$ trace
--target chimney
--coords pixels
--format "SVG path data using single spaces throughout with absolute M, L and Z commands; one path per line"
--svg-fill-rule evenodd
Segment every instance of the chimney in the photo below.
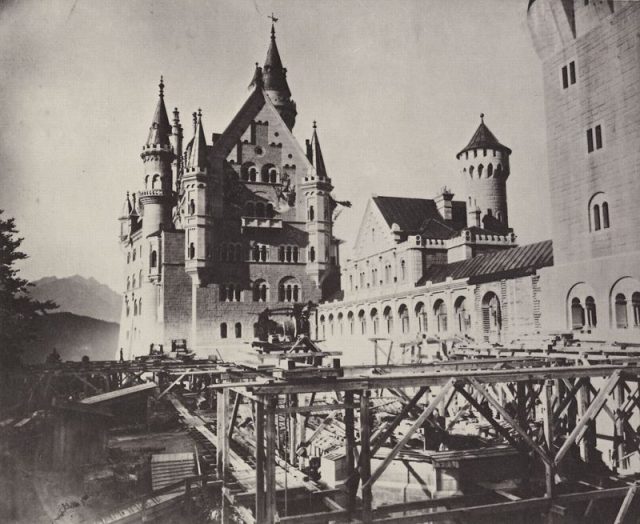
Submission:
M 446 186 L 441 189 L 440 194 L 434 199 L 438 210 L 441 216 L 446 220 L 452 220 L 452 200 L 454 195 Z

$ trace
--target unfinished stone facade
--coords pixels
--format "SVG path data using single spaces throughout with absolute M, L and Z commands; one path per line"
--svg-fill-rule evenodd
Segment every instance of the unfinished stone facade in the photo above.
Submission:
M 336 203 L 331 194 L 333 187 L 325 166 L 315 125 L 304 150 L 292 135 L 297 109 L 290 92 L 273 30 L 264 67 L 256 67 L 248 99 L 223 133 L 212 135 L 211 144 L 206 141 L 202 112 L 193 113 L 193 138 L 183 145 L 183 128 L 176 108 L 170 124 L 164 102 L 164 83 L 160 83 L 160 95 L 148 137 L 142 152 L 144 171 L 139 190 L 127 195 L 121 217 L 120 241 L 125 256 L 124 303 L 119 344 L 125 358 L 148 353 L 151 344 L 163 344 L 166 350 L 173 339 L 186 338 L 190 347 L 205 355 L 217 347 L 254 339 L 259 318 L 267 309 L 280 318 L 284 330 L 291 326 L 292 305 L 318 301 L 335 292 L 339 285 L 338 243 L 333 236 L 333 214 Z
M 528 20 L 535 48 L 543 63 L 555 266 L 541 272 L 541 282 L 544 292 L 544 326 L 550 330 L 574 330 L 598 338 L 625 341 L 637 341 L 640 335 L 640 217 L 635 209 L 640 197 L 640 185 L 637 180 L 640 166 L 640 42 L 638 35 L 640 24 L 640 3 L 634 1 L 536 0 L 529 3 Z

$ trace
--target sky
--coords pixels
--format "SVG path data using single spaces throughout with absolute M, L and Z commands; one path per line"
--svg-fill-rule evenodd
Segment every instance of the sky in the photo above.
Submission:
M 269 42 L 270 14 L 275 12 L 278 44 L 299 114 L 293 132 L 301 144 L 311 135 L 311 122 L 316 119 L 325 162 L 338 199 L 354 203 L 337 220 L 335 233 L 346 241 L 343 257 L 348 257 L 368 198 L 373 194 L 433 198 L 445 184 L 462 198 L 463 183 L 455 154 L 467 144 L 485 113 L 485 122 L 501 142 L 513 149 L 508 190 L 510 222 L 522 244 L 550 238 L 545 122 L 541 65 L 533 49 L 526 26 L 526 0 L 109 0 L 5 0 L 0 3 L 0 67 L 5 76 L 0 83 L 0 209 L 16 219 L 29 259 L 22 264 L 22 276 L 33 280 L 45 276 L 84 275 L 121 291 L 123 261 L 118 242 L 118 219 L 126 191 L 138 191 L 143 185 L 143 166 L 139 154 L 146 138 L 157 99 L 159 76 L 164 75 L 167 108 L 179 107 L 188 136 L 190 113 L 201 107 L 206 135 L 223 130 L 245 101 L 255 62 L 263 63 Z

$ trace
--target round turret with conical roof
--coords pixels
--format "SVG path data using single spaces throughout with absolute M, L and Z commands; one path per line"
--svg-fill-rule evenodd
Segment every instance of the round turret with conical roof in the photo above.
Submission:
M 507 203 L 506 181 L 510 173 L 509 157 L 511 153 L 511 149 L 500 143 L 484 122 L 484 114 L 480 114 L 481 123 L 468 144 L 456 156 L 466 185 L 468 225 L 482 228 L 498 233 L 506 233 L 509 229 Z

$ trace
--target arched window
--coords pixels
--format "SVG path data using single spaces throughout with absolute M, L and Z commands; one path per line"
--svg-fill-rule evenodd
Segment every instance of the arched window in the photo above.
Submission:
M 140 269 L 138 275 L 138 285 L 141 286 L 142 286 L 143 282 L 143 273 L 142 269 Z
M 628 326 L 627 303 L 627 300 L 625 295 L 619 292 L 615 297 L 615 313 L 616 327 L 620 329 L 626 329 Z
M 260 245 L 256 244 L 253 247 L 252 251 L 253 257 L 253 261 L 258 262 L 260 261 Z
M 224 322 L 220 324 L 220 338 L 225 339 L 227 338 L 227 324 Z
M 385 321 L 386 328 L 387 334 L 392 334 L 393 330 L 393 313 L 391 307 L 388 306 L 384 309 L 383 314 Z
M 160 185 L 160 178 L 158 174 L 155 174 L 152 179 L 152 189 L 155 189 L 159 187 Z
M 483 330 L 485 336 L 485 340 L 490 341 L 494 341 L 499 338 L 501 331 L 501 325 L 502 321 L 501 316 L 501 309 L 499 300 L 496 294 L 492 292 L 488 292 L 484 297 L 482 302 Z
M 354 316 L 353 312 L 349 311 L 347 316 L 347 320 L 349 327 L 349 334 L 352 335 L 354 334 Z
M 271 203 L 267 203 L 266 208 L 266 217 L 268 218 L 272 218 L 275 216 L 273 204 Z
M 130 308 L 129 301 L 127 300 L 125 300 L 125 306 L 126 316 L 128 317 L 130 314 Z
M 287 246 L 286 249 L 286 260 L 287 262 L 291 262 L 292 258 L 292 248 L 291 246 Z
M 137 301 L 135 300 L 133 301 L 134 305 L 134 309 L 133 313 L 135 317 L 136 316 L 138 315 L 138 308 Z
M 131 261 L 131 254 L 129 251 L 127 254 L 127 263 L 128 265 Z
M 272 185 L 273 184 L 277 183 L 277 180 L 278 176 L 276 168 L 272 167 L 269 171 L 269 181 Z
M 585 317 L 584 310 L 578 297 L 573 297 L 571 304 L 571 317 L 572 329 L 583 329 L 585 321 Z
M 130 278 L 131 277 L 127 276 L 126 287 L 127 290 L 130 290 L 131 284 Z
M 254 203 L 252 202 L 247 202 L 245 206 L 246 210 L 246 216 L 251 217 L 255 216 L 255 212 Z
M 253 286 L 253 302 L 267 302 L 267 293 L 268 287 L 266 281 L 262 280 L 257 280 Z
M 376 308 L 375 308 L 371 310 L 370 315 L 371 318 L 373 335 L 377 335 L 379 332 L 379 321 L 378 312 Z
M 364 310 L 360 310 L 358 314 L 359 321 L 360 327 L 360 334 L 365 335 L 366 333 L 366 318 Z
M 632 295 L 632 309 L 633 313 L 634 327 L 640 326 L 640 292 L 634 292 Z
M 299 261 L 299 250 L 297 246 L 294 246 L 293 249 L 293 262 L 296 263 Z
M 260 261 L 262 262 L 266 262 L 267 260 L 267 249 L 265 245 L 262 245 L 260 248 Z
M 325 316 L 321 315 L 320 318 L 320 337 L 325 340 L 326 336 Z
M 194 199 L 191 199 L 189 203 L 189 213 L 190 215 L 194 215 L 196 210 L 195 203 Z
M 300 285 L 298 281 L 292 277 L 287 277 L 280 281 L 278 288 L 278 297 L 280 302 L 298 302 L 302 300 L 301 295 L 301 290 Z
M 134 288 L 135 289 L 137 284 L 136 277 L 135 273 L 132 277 L 132 288 Z
M 315 217 L 314 205 L 310 205 L 308 209 L 308 219 L 309 221 L 313 221 Z
M 399 307 L 398 313 L 400 320 L 401 328 L 401 332 L 405 334 L 409 333 L 410 327 L 410 323 L 408 309 L 404 304 Z
M 315 249 L 312 245 L 309 250 L 309 258 L 310 262 L 314 262 L 315 260 Z
M 250 172 L 253 171 L 254 175 L 253 181 L 255 181 L 255 170 L 256 170 L 255 166 L 252 162 L 248 162 L 244 164 L 243 164 L 241 168 L 241 176 L 243 180 L 250 180 Z
M 600 208 L 598 204 L 597 204 L 593 206 L 593 216 L 594 230 L 597 231 L 601 229 Z
M 586 323 L 588 327 L 595 328 L 597 325 L 597 321 L 596 304 L 594 298 L 589 295 L 585 300 Z
M 424 333 L 427 331 L 427 312 L 423 303 L 424 302 L 419 302 L 415 308 L 415 312 L 418 323 L 418 328 L 419 332 Z
M 153 268 L 157 267 L 157 252 L 154 250 L 152 250 L 150 256 L 150 267 Z
M 195 257 L 195 245 L 192 241 L 189 245 L 189 259 L 194 259 Z
M 136 255 L 137 251 L 134 247 L 134 249 L 132 253 L 132 261 L 135 261 L 136 259 Z
M 142 303 L 141 299 L 139 299 L 138 304 L 138 314 L 141 315 L 142 313 Z
M 434 315 L 436 319 L 437 332 L 442 333 L 447 332 L 448 326 L 447 312 L 446 305 L 442 299 L 438 299 L 435 303 L 433 307 Z
M 262 202 L 258 202 L 255 206 L 255 211 L 256 217 L 260 217 L 261 218 L 265 216 L 265 207 L 263 203 Z
M 329 336 L 333 337 L 334 335 L 334 318 L 333 314 L 330 314 L 328 317 L 329 331 Z
M 491 164 L 489 164 L 487 168 L 487 177 L 491 177 L 493 174 L 493 165 Z
M 605 229 L 609 228 L 609 209 L 608 202 L 604 202 L 603 201 L 601 211 L 602 209 L 602 225 L 603 229 Z
M 339 334 L 341 337 L 344 333 L 343 317 L 343 313 L 338 313 L 337 317 L 338 329 Z
M 479 164 L 478 169 L 478 178 L 482 178 L 483 170 L 484 170 L 484 166 L 481 164 Z
M 234 328 L 235 334 L 235 338 L 241 338 L 242 336 L 242 326 L 240 322 L 236 322 Z
M 254 167 L 256 166 L 253 166 L 249 168 L 248 172 L 249 176 L 249 180 L 252 182 L 256 182 L 257 178 L 257 169 Z
M 406 279 L 406 265 L 405 260 L 401 260 L 401 277 L 402 281 L 405 281 Z
M 454 305 L 455 309 L 456 321 L 456 326 L 457 330 L 461 333 L 465 333 L 468 329 L 469 325 L 469 316 L 466 310 L 466 301 L 465 297 L 458 297 Z

